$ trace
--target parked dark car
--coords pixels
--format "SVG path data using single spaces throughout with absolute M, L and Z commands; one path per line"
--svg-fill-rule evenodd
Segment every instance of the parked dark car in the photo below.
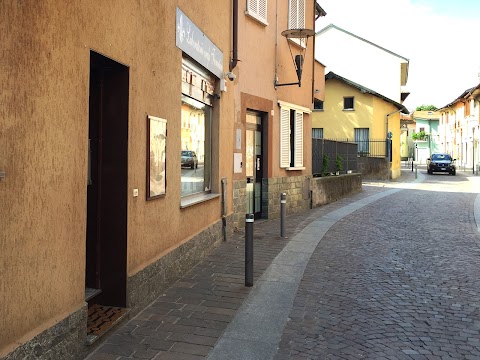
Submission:
M 198 160 L 195 152 L 194 151 L 186 150 L 182 150 L 181 153 L 181 167 L 189 167 L 192 169 L 197 169 L 198 167 Z
M 456 159 L 452 159 L 452 158 L 449 154 L 441 153 L 435 153 L 430 156 L 432 157 L 427 159 L 428 163 L 427 164 L 427 170 L 428 174 L 432 174 L 435 172 L 446 172 L 452 175 L 456 175 L 456 167 L 454 163 Z

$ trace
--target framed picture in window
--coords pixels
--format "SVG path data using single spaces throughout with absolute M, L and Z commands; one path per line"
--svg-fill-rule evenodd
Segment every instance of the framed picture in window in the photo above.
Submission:
M 151 116 L 147 116 L 147 171 L 146 182 L 147 188 L 146 195 L 146 199 L 149 200 L 165 196 L 166 192 L 166 147 L 167 125 L 167 120 L 157 117 Z

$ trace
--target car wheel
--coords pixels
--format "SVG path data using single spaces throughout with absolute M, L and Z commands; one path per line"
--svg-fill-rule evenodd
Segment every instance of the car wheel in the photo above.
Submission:
M 198 169 L 198 163 L 196 163 L 195 168 Z
M 451 175 L 455 176 L 456 175 L 456 171 L 455 170 L 451 172 Z

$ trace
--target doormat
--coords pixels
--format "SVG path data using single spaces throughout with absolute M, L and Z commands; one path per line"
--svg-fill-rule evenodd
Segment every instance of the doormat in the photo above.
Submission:
M 130 309 L 126 308 L 106 306 L 102 305 L 94 304 L 88 308 L 87 333 L 87 343 L 91 344 L 111 329 L 119 322 L 129 313 Z

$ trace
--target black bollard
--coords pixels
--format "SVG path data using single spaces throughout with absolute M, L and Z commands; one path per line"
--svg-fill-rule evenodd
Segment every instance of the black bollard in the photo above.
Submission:
M 283 237 L 285 237 L 285 228 L 286 210 L 286 193 L 282 193 L 281 196 L 281 219 L 281 232 L 280 236 Z
M 245 286 L 249 287 L 253 286 L 253 232 L 254 218 L 254 214 L 246 214 L 245 231 Z

